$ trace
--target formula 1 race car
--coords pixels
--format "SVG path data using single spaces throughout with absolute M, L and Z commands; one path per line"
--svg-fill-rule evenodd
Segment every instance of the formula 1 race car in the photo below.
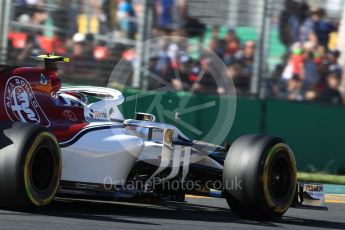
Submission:
M 35 58 L 45 62 L 45 68 L 0 66 L 0 92 L 3 97 L 0 112 L 0 207 L 11 209 L 29 209 L 47 206 L 56 197 L 86 197 L 90 199 L 121 199 L 146 196 L 176 201 L 184 201 L 186 193 L 202 194 L 211 196 L 215 192 L 227 201 L 232 211 L 242 217 L 255 218 L 269 218 L 282 216 L 291 207 L 325 209 L 324 204 L 323 185 L 298 183 L 296 177 L 296 165 L 293 153 L 287 143 L 280 138 L 263 135 L 250 135 L 239 138 L 229 147 L 224 147 L 189 139 L 173 125 L 155 122 L 155 115 L 137 112 L 135 119 L 124 119 L 118 107 L 125 99 L 121 92 L 110 88 L 90 87 L 63 87 L 57 75 L 56 63 L 61 62 L 69 62 L 68 58 L 51 55 L 41 55 Z M 89 103 L 91 97 L 93 102 Z

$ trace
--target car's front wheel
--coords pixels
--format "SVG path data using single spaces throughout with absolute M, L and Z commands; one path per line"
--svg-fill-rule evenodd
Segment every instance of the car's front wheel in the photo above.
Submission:
M 240 138 L 233 143 L 228 153 L 224 163 L 223 181 L 225 188 L 224 195 L 232 211 L 241 217 L 250 218 L 273 218 L 282 216 L 292 204 L 296 188 L 296 165 L 293 153 L 290 148 L 282 139 L 274 137 L 262 135 L 249 135 Z

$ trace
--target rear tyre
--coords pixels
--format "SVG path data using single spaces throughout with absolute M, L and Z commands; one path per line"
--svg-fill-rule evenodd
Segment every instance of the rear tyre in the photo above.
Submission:
M 45 128 L 38 125 L 15 122 L 16 123 L 0 123 L 1 134 L 0 143 L 0 206 L 5 208 L 16 209 L 28 209 L 47 206 L 54 198 L 59 186 L 61 171 L 61 156 L 59 146 L 55 137 Z
M 232 211 L 241 217 L 248 218 L 276 218 L 282 216 L 288 209 L 291 205 L 293 201 L 297 183 L 296 178 L 296 165 L 293 153 L 290 148 L 282 139 L 274 137 L 262 135 L 249 135 L 240 138 L 233 143 L 228 153 L 224 163 L 223 181 L 225 189 L 224 194 L 227 201 Z

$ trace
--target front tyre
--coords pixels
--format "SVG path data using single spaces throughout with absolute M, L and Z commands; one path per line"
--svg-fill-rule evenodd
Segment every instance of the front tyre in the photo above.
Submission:
M 0 206 L 5 208 L 24 209 L 29 209 L 37 207 L 43 207 L 49 204 L 53 199 L 59 187 L 61 171 L 61 158 L 60 149 L 56 139 L 48 130 L 38 125 L 15 122 L 16 123 L 1 123 L 0 156 Z
M 282 139 L 274 137 L 262 135 L 249 135 L 240 138 L 233 143 L 228 153 L 224 163 L 223 181 L 225 189 L 224 194 L 227 201 L 232 211 L 239 216 L 247 218 L 274 218 L 282 216 L 292 204 L 296 190 L 297 178 L 296 165 L 293 153 L 290 148 Z

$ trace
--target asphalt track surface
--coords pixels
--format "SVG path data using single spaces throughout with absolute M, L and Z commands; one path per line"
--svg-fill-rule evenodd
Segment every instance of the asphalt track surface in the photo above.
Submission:
M 293 229 L 345 229 L 345 196 L 335 196 L 327 197 L 329 212 L 297 209 L 290 209 L 281 220 L 260 222 L 240 219 L 231 212 L 224 199 L 193 197 L 189 196 L 186 203 L 174 203 L 170 202 L 153 204 L 155 205 L 112 202 L 98 202 L 74 200 L 62 200 L 54 201 L 52 205 L 46 210 L 35 213 L 26 213 L 0 210 L 0 229 L 21 229 L 25 230 L 38 229 L 50 229 L 54 230 L 63 229 L 83 230 L 96 229 L 186 229 L 255 229 L 272 229 L 276 228 Z

